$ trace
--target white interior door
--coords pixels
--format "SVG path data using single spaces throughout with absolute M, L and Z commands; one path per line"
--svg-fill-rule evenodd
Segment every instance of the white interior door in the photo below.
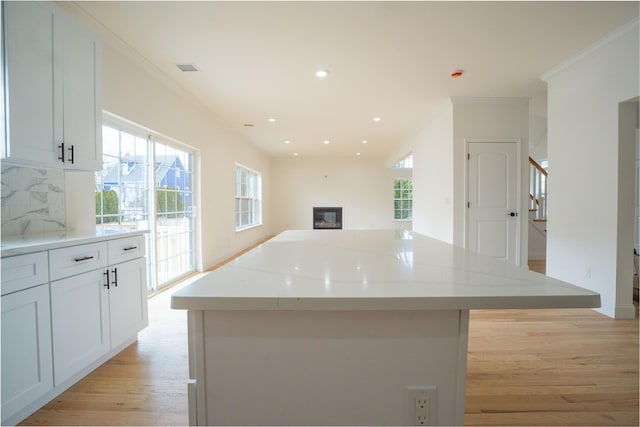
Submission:
M 519 167 L 517 142 L 468 142 L 467 194 L 468 198 L 467 233 L 467 247 L 479 253 L 518 264 L 520 220 L 518 186 Z

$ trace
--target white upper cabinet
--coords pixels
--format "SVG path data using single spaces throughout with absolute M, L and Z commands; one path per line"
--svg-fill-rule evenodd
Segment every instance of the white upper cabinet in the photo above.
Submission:
M 54 138 L 53 98 L 54 94 L 53 41 L 53 11 L 36 3 L 28 2 L 2 2 L 4 35 L 4 49 L 3 56 L 5 75 L 4 93 L 5 97 L 6 137 L 5 142 L 2 146 L 2 158 L 30 160 L 37 163 L 54 165 L 58 163 Z
M 2 149 L 2 158 L 30 164 L 85 170 L 100 170 L 102 166 L 101 119 L 101 43 L 97 37 L 56 6 L 48 2 L 15 2 L 3 2 L 4 53 L 4 84 L 6 137 Z
M 79 24 L 66 14 L 56 14 L 54 39 L 58 40 L 57 46 L 61 46 L 62 58 L 61 62 L 62 88 L 62 125 L 58 128 L 62 130 L 62 137 L 57 131 L 55 140 L 62 140 L 65 145 L 65 166 L 81 169 L 102 170 L 101 94 L 101 44 L 97 37 Z

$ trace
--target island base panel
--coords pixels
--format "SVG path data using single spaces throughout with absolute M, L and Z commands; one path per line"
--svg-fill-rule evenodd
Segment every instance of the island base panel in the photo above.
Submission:
M 190 394 L 190 423 L 202 425 L 402 425 L 413 424 L 411 393 L 407 389 L 435 386 L 436 397 L 432 403 L 433 425 L 454 425 L 463 423 L 468 331 L 468 310 L 448 310 L 444 311 L 191 311 L 189 316 L 191 388 L 196 390 Z

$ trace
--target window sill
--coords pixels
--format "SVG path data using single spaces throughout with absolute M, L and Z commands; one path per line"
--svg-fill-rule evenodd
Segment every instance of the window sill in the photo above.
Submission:
M 236 233 L 244 231 L 258 227 L 261 227 L 262 225 L 262 223 L 258 224 L 256 224 L 247 226 L 240 228 L 236 228 L 235 231 Z
M 395 219 L 392 221 L 397 222 L 412 222 L 412 219 Z

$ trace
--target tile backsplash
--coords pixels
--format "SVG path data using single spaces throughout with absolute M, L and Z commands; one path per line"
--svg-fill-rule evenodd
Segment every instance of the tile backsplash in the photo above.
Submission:
M 65 231 L 65 175 L 63 170 L 36 168 L 3 163 L 1 167 L 1 236 L 5 237 L 46 232 Z

